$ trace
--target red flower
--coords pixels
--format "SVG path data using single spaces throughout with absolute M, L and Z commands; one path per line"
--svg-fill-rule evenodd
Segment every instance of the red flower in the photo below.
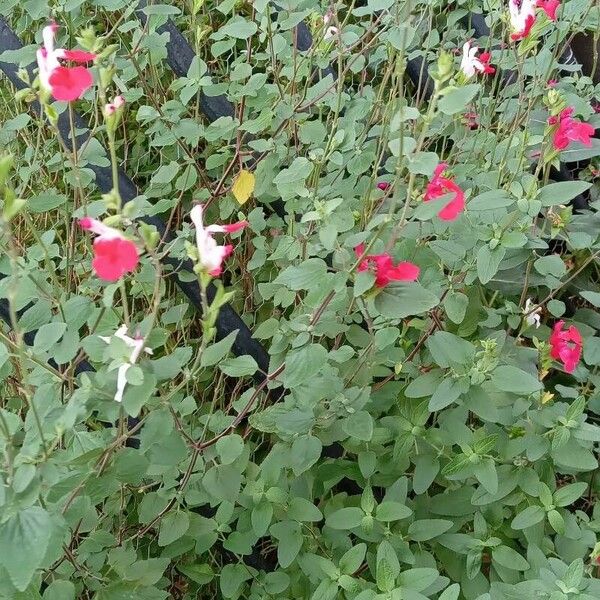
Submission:
M 385 191 L 390 188 L 390 183 L 388 182 L 381 182 L 377 183 L 377 188 L 383 191 Z
M 375 286 L 381 288 L 386 286 L 392 281 L 414 281 L 418 278 L 420 270 L 419 267 L 409 262 L 401 262 L 394 266 L 392 258 L 388 253 L 376 255 L 366 255 L 359 265 L 358 271 L 374 270 L 376 277 Z M 361 244 L 355 248 L 355 253 L 358 259 L 363 255 L 365 248 L 365 244 Z
M 571 141 L 578 141 L 590 148 L 592 144 L 591 138 L 595 130 L 593 126 L 587 123 L 582 122 L 578 119 L 571 117 L 574 111 L 574 107 L 567 107 L 557 116 L 550 116 L 547 122 L 551 125 L 558 125 L 553 136 L 553 145 L 556 150 L 562 150 L 568 147 Z
M 563 331 L 564 321 L 560 320 L 554 326 L 553 331 L 550 337 L 551 353 L 551 357 L 562 362 L 567 373 L 572 373 L 575 369 L 581 357 L 582 351 L 582 338 L 580 333 L 576 327 L 572 325 L 567 329 Z
M 54 49 L 54 36 L 59 26 L 53 23 L 43 28 L 43 36 L 44 46 L 37 51 L 37 58 L 40 83 L 42 87 L 50 91 L 56 100 L 69 102 L 80 98 L 93 84 L 93 76 L 84 66 L 68 67 L 61 65 L 60 60 L 65 60 L 77 63 L 86 63 L 96 59 L 96 54 L 80 50 Z
M 425 202 L 431 201 L 447 194 L 453 194 L 453 198 L 444 206 L 438 214 L 438 217 L 443 220 L 450 221 L 455 220 L 464 209 L 465 205 L 464 191 L 451 179 L 441 176 L 447 167 L 447 163 L 440 163 L 435 169 L 433 177 L 427 186 L 424 197 Z
M 107 226 L 95 219 L 86 217 L 79 220 L 79 224 L 83 229 L 88 230 L 98 235 L 93 244 L 94 257 L 92 263 L 92 267 L 97 276 L 104 281 L 115 282 L 126 274 L 134 271 L 139 263 L 139 256 L 137 246 L 117 230 Z
M 555 21 L 556 19 L 556 12 L 560 4 L 560 0 L 537 0 L 536 6 L 544 11 L 550 20 Z

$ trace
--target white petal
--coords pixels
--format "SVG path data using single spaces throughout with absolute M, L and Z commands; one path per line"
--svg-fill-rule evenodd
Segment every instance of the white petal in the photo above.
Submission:
M 119 367 L 118 371 L 117 380 L 117 389 L 114 397 L 114 401 L 121 402 L 123 397 L 124 392 L 127 382 L 126 378 L 126 374 L 129 369 L 132 365 L 127 362 Z

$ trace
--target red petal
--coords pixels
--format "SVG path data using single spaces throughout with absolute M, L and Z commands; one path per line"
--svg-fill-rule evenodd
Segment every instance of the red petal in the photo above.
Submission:
M 125 239 L 115 238 L 117 239 L 105 240 L 97 239 L 94 243 L 94 258 L 92 262 L 92 266 L 97 276 L 104 281 L 115 282 L 128 272 L 132 272 L 137 267 L 139 260 L 137 249 L 134 243 Z
M 52 90 L 52 94 L 56 100 L 68 102 L 79 99 L 93 84 L 93 78 L 91 73 L 84 67 L 72 67 L 72 68 L 60 66 L 55 69 L 50 75 L 49 82 Z
M 70 61 L 83 63 L 92 61 L 96 59 L 96 54 L 81 50 L 63 50 L 62 54 L 62 58 Z
M 241 230 L 248 226 L 248 222 L 244 220 L 245 221 L 240 221 L 232 224 L 224 225 L 223 226 L 223 227 L 227 233 L 233 233 L 237 231 Z

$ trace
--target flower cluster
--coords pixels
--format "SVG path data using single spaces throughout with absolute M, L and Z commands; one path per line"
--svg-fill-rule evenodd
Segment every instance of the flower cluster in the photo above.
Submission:
M 39 78 L 42 88 L 50 92 L 56 100 L 68 102 L 79 99 L 93 84 L 93 78 L 91 72 L 83 66 L 68 67 L 61 64 L 61 60 L 76 63 L 88 63 L 96 59 L 96 54 L 80 50 L 68 50 L 54 47 L 54 38 L 59 26 L 55 22 L 43 28 L 43 47 L 37 50 L 37 60 L 39 71 Z

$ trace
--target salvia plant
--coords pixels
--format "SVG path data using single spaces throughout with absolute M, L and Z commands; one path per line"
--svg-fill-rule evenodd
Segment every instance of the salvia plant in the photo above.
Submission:
M 191 0 L 159 3 L 130 0 L 1 0 L 0 5 L 0 143 L 0 598 L 30 600 L 296 599 L 319 600 L 597 600 L 600 596 L 598 445 L 600 441 L 600 187 L 598 52 L 600 8 L 597 0 L 253 0 Z M 581 36 L 589 43 L 581 65 L 570 49 Z

